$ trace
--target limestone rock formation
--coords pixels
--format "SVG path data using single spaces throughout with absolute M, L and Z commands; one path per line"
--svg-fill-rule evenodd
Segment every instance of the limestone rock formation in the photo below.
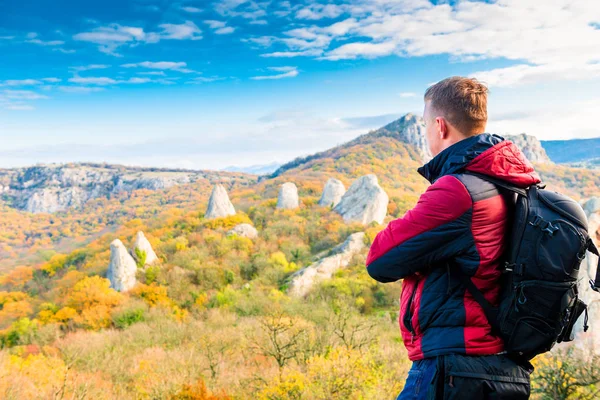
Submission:
M 364 240 L 365 235 L 363 231 L 351 235 L 340 245 L 336 246 L 332 251 L 332 254 L 305 268 L 293 274 L 290 278 L 289 293 L 294 296 L 300 297 L 305 296 L 316 283 L 321 280 L 331 278 L 334 273 L 341 268 L 347 267 L 354 255 L 358 253 L 365 247 Z
M 133 247 L 133 255 L 137 260 L 136 248 L 140 251 L 145 253 L 145 265 L 151 265 L 158 260 L 158 258 L 152 247 L 150 243 L 142 231 L 138 231 L 136 236 Z
M 588 283 L 590 279 L 594 279 L 598 262 L 598 258 L 594 255 L 588 252 L 580 267 L 579 280 L 579 296 L 588 306 L 588 320 L 589 328 L 587 332 L 583 332 L 583 314 L 578 321 L 575 327 L 575 343 L 586 351 L 593 352 L 600 355 L 600 295 L 592 290 Z M 588 219 L 588 228 L 589 234 L 596 246 L 600 245 L 600 197 L 593 197 L 586 202 L 583 207 Z
M 207 219 L 219 218 L 237 214 L 236 213 L 235 209 L 229 198 L 226 189 L 220 184 L 214 185 L 214 187 L 210 197 L 207 210 L 205 216 L 206 220 Z
M 297 187 L 294 183 L 288 182 L 282 185 L 279 192 L 277 204 L 277 209 L 294 209 L 299 207 L 299 200 Z
M 242 223 L 237 225 L 227 232 L 227 236 L 235 235 L 252 239 L 256 238 L 258 236 L 258 232 L 255 227 L 251 225 L 246 223 Z
M 111 251 L 109 269 L 108 267 L 107 277 L 110 281 L 112 288 L 118 291 L 123 292 L 130 290 L 136 283 L 136 278 L 135 276 L 137 268 L 136 262 L 119 239 L 115 239 L 110 246 Z
M 346 191 L 345 187 L 341 181 L 334 178 L 330 178 L 326 183 L 324 187 L 323 193 L 318 203 L 320 206 L 327 207 L 331 206 L 335 207 L 340 201 Z
M 512 141 L 523 153 L 528 160 L 533 163 L 552 163 L 546 152 L 542 146 L 541 142 L 534 136 L 528 135 L 523 133 L 518 135 L 507 135 L 503 137 L 508 140 Z
M 32 213 L 52 213 L 65 210 L 72 207 L 80 207 L 88 201 L 91 195 L 79 187 L 70 187 L 62 190 L 46 188 L 33 193 L 26 203 L 25 210 Z
M 387 209 L 389 198 L 385 191 L 379 185 L 376 175 L 371 174 L 361 177 L 354 181 L 334 210 L 342 216 L 346 222 L 358 221 L 365 225 L 375 221 L 381 225 L 387 213 Z
M 373 135 L 390 136 L 415 147 L 425 163 L 432 158 L 426 139 L 426 128 L 423 118 L 410 112 L 402 117 L 379 129 L 373 133 Z

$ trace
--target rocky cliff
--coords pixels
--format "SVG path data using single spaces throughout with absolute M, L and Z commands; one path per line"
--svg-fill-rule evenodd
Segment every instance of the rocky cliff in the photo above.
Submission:
M 73 164 L 59 165 L 53 164 L 22 168 L 0 170 L 0 198 L 15 208 L 35 213 L 64 211 L 73 207 L 80 207 L 92 199 L 104 197 L 109 198 L 124 192 L 131 192 L 139 189 L 158 190 L 206 179 L 211 182 L 224 182 L 235 179 L 246 179 L 250 183 L 255 181 L 254 177 L 238 173 L 148 168 L 139 168 L 100 164 Z
M 510 140 L 517 145 L 517 146 L 523 153 L 527 159 L 533 163 L 550 163 L 552 162 L 548 156 L 540 140 L 533 136 L 522 133 L 518 135 L 506 135 L 504 139 Z

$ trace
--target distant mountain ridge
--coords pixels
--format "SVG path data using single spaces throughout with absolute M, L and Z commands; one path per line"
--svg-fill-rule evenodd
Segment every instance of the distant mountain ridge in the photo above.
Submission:
M 409 113 L 377 130 L 372 131 L 346 143 L 328 150 L 303 157 L 299 157 L 290 162 L 284 164 L 267 177 L 272 178 L 278 176 L 288 170 L 307 163 L 316 159 L 329 157 L 338 150 L 352 147 L 358 144 L 365 143 L 383 137 L 389 137 L 411 146 L 417 151 L 423 163 L 429 161 L 432 157 L 426 141 L 426 134 L 424 121 L 421 116 Z M 535 163 L 551 163 L 551 161 L 539 140 L 534 136 L 523 134 L 518 135 L 508 135 L 504 136 L 506 139 L 511 140 L 520 148 L 528 159 Z
M 230 166 L 221 171 L 204 171 L 177 169 L 130 167 L 116 165 L 89 163 L 40 165 L 26 168 L 0 169 L 0 195 L 2 200 L 13 207 L 34 213 L 64 211 L 73 207 L 80 207 L 92 199 L 104 197 L 108 198 L 122 192 L 131 192 L 138 189 L 157 190 L 195 182 L 200 179 L 206 179 L 210 184 L 235 179 L 250 182 L 274 178 L 302 165 L 312 165 L 318 160 L 332 160 L 357 150 L 363 145 L 372 146 L 383 139 L 407 146 L 411 161 L 420 164 L 431 159 L 425 136 L 425 125 L 421 116 L 410 113 L 378 129 L 371 131 L 339 146 L 307 156 L 297 158 L 282 165 L 275 163 L 245 167 Z M 563 163 L 573 167 L 600 168 L 600 139 L 576 139 L 564 141 L 541 141 L 531 135 L 521 134 L 504 136 L 516 143 L 530 161 L 537 164 Z
M 552 160 L 558 163 L 579 163 L 588 161 L 597 165 L 600 158 L 600 138 L 593 138 L 589 139 L 552 140 L 546 141 L 541 141 L 542 145 Z
M 140 189 L 156 190 L 169 188 L 173 186 L 191 183 L 204 179 L 211 183 L 229 181 L 235 179 L 245 179 L 252 182 L 255 178 L 239 173 L 212 171 L 199 171 L 179 169 L 146 168 L 104 164 L 83 163 L 79 164 L 53 164 L 11 169 L 0 169 L 0 194 L 6 202 L 16 208 L 33 213 L 64 211 L 73 207 L 81 207 L 90 200 L 103 197 L 108 198 L 122 192 L 130 192 Z
M 276 162 L 272 163 L 266 164 L 253 165 L 245 167 L 233 166 L 229 166 L 222 169 L 222 171 L 233 172 L 239 172 L 251 174 L 262 175 L 273 173 L 275 171 L 282 165 Z

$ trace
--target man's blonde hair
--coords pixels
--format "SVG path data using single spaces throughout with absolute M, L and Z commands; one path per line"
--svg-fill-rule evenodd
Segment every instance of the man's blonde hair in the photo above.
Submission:
M 473 78 L 468 78 L 455 76 L 443 80 L 429 87 L 425 93 L 424 97 L 425 101 L 431 101 L 430 105 L 435 111 L 448 120 L 457 130 L 466 135 L 473 135 L 481 133 L 485 130 L 487 119 L 487 100 L 488 88 L 484 84 Z

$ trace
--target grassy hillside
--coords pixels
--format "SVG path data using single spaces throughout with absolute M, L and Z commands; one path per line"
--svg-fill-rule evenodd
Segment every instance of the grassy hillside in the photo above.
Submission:
M 230 197 L 238 212 L 237 216 L 207 221 L 203 217 L 210 188 L 208 184 L 175 187 L 163 192 L 138 191 L 127 198 L 96 202 L 79 215 L 47 216 L 28 230 L 34 234 L 37 228 L 46 235 L 50 226 L 59 223 L 82 231 L 88 244 L 72 242 L 45 254 L 46 262 L 23 262 L 0 276 L 0 377 L 0 398 L 189 399 L 396 399 L 410 365 L 398 332 L 398 298 L 402 283 L 378 284 L 365 271 L 366 248 L 331 279 L 318 284 L 305 300 L 291 297 L 286 293 L 290 275 L 321 257 L 353 232 L 366 231 L 366 245 L 383 226 L 348 224 L 328 208 L 316 205 L 324 183 L 330 177 L 337 177 L 348 187 L 355 178 L 373 172 L 391 198 L 387 220 L 403 215 L 428 185 L 414 170 L 421 164 L 415 149 L 389 136 L 367 135 L 315 157 L 289 164 L 273 177 L 249 186 L 230 186 Z M 600 360 L 592 359 L 585 365 L 567 353 L 536 359 L 535 389 L 537 398 L 552 398 L 553 391 L 572 388 L 571 398 L 580 398 L 592 392 L 600 379 L 591 366 Z M 104 277 L 109 263 L 109 243 L 119 237 L 129 248 L 137 230 L 143 230 L 160 258 L 159 264 L 138 269 L 138 285 L 127 294 L 113 291 Z M 582 198 L 598 192 L 600 177 L 596 172 L 557 166 L 539 166 L 539 170 L 551 187 L 567 189 L 573 196 Z M 302 205 L 297 210 L 275 210 L 278 186 L 287 180 L 297 183 Z M 260 232 L 255 240 L 225 234 L 228 229 L 241 222 L 251 222 Z M 101 227 L 86 228 L 87 224 L 109 215 L 115 218 Z M 34 221 L 18 213 L 12 217 L 26 227 Z M 46 247 L 40 246 L 35 254 L 56 246 L 51 235 Z M 555 373 L 561 364 L 570 368 L 566 377 Z M 7 222 L 3 232 L 11 231 Z M 79 237 L 76 232 L 64 237 Z

